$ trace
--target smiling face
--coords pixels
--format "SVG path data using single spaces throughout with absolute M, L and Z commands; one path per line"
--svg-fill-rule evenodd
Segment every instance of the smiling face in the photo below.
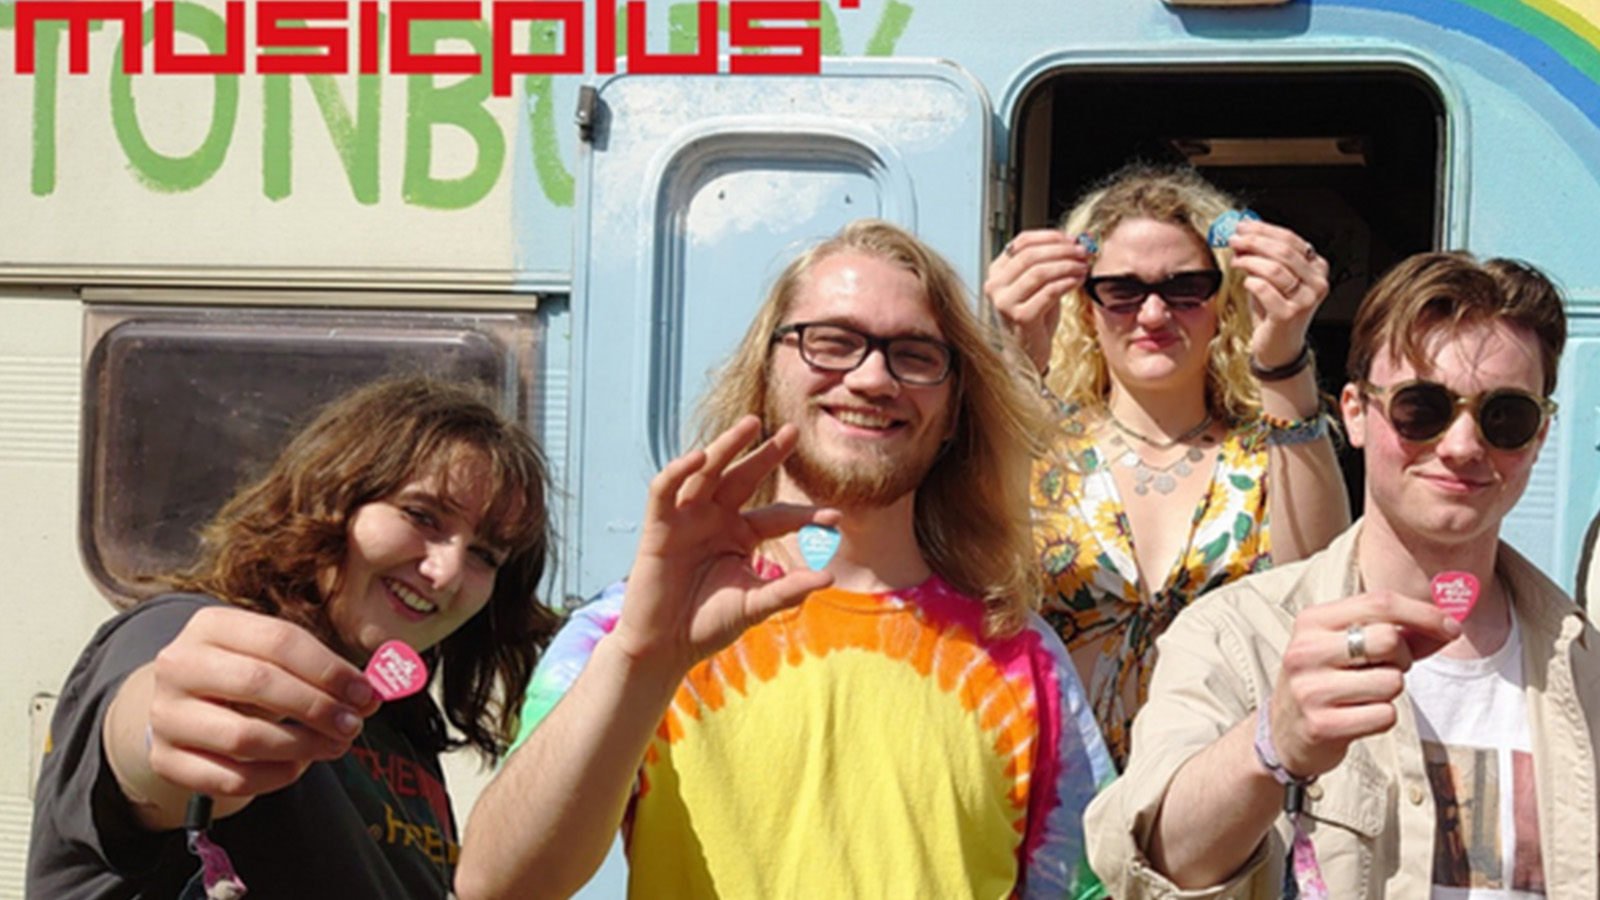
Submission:
M 1204 382 L 1209 344 L 1218 329 L 1215 298 L 1193 310 L 1173 311 L 1157 295 L 1149 294 L 1134 314 L 1115 314 L 1089 303 L 1093 326 L 1111 378 L 1120 385 L 1141 388 Z M 1176 273 L 1216 268 L 1208 248 L 1190 228 L 1140 217 L 1124 221 L 1102 240 L 1092 266 L 1091 276 L 1130 276 L 1151 284 L 1162 282 Z
M 955 374 L 936 386 L 907 385 L 893 378 L 881 351 L 871 350 L 858 368 L 845 373 L 812 368 L 801 357 L 794 337 L 779 341 L 772 347 L 767 402 L 773 425 L 793 421 L 801 430 L 798 448 L 785 464 L 779 496 L 797 489 L 805 500 L 842 508 L 886 506 L 913 493 L 937 458 L 941 443 L 950 435 L 953 421 L 951 407 Z M 819 261 L 803 278 L 784 323 L 836 322 L 881 338 L 914 337 L 944 340 L 919 280 L 909 271 L 881 258 L 845 251 Z
M 480 534 L 476 511 L 485 508 L 483 460 L 469 457 L 454 464 L 448 479 L 448 493 L 437 474 L 407 481 L 389 497 L 360 506 L 348 521 L 348 550 L 336 590 L 327 600 L 328 619 L 350 658 L 361 664 L 385 641 L 399 638 L 420 652 L 439 643 L 477 614 L 490 599 L 503 551 L 488 544 Z
M 1346 385 L 1340 401 L 1351 444 L 1363 450 L 1366 466 L 1366 516 L 1410 545 L 1457 547 L 1474 541 L 1493 544 L 1502 519 L 1522 495 L 1548 429 L 1548 422 L 1531 445 L 1518 451 L 1495 450 L 1483 441 L 1469 412 L 1458 415 L 1436 443 L 1407 442 L 1396 433 L 1377 401 L 1363 397 L 1355 385 Z M 1405 359 L 1396 360 L 1385 349 L 1374 356 L 1366 380 L 1383 388 L 1419 377 L 1438 382 L 1464 397 L 1499 388 L 1520 388 L 1541 396 L 1544 377 L 1538 342 L 1531 332 L 1496 321 L 1465 325 L 1455 332 L 1438 329 L 1424 342 L 1434 366 L 1420 373 Z

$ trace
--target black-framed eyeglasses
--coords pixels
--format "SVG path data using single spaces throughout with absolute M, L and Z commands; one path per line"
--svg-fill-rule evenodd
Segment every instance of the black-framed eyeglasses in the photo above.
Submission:
M 1427 444 L 1440 439 L 1464 408 L 1471 411 L 1480 438 L 1491 447 L 1504 451 L 1522 450 L 1534 442 L 1548 419 L 1558 410 L 1555 401 L 1518 388 L 1499 388 L 1469 396 L 1461 396 L 1442 384 L 1424 380 L 1410 380 L 1386 387 L 1360 382 L 1361 391 L 1376 401 L 1387 394 L 1387 403 L 1378 403 L 1395 432 L 1408 441 Z
M 833 323 L 808 322 L 787 324 L 776 329 L 771 337 L 775 343 L 794 335 L 801 359 L 815 368 L 837 372 L 849 372 L 859 367 L 874 350 L 882 352 L 889 373 L 900 382 L 921 386 L 938 385 L 947 379 L 953 367 L 954 353 L 950 345 L 932 338 L 904 337 L 886 338 L 872 335 L 852 327 Z
M 1158 295 L 1170 310 L 1177 312 L 1197 309 L 1215 296 L 1222 284 L 1223 274 L 1219 269 L 1203 269 L 1173 273 L 1160 282 L 1150 283 L 1129 275 L 1095 276 L 1085 279 L 1084 289 L 1091 299 L 1108 313 L 1118 315 L 1129 315 L 1137 312 L 1152 293 Z

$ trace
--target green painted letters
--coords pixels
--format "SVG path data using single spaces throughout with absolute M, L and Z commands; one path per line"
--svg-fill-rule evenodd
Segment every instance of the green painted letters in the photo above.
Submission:
M 478 21 L 416 21 L 412 28 L 413 47 L 430 48 L 442 39 L 453 38 L 467 41 L 485 62 L 484 70 L 444 87 L 437 86 L 438 75 L 408 75 L 406 149 L 402 195 L 408 204 L 437 209 L 461 209 L 474 205 L 490 192 L 499 177 L 505 158 L 505 138 L 497 121 L 483 105 L 493 88 L 487 62 L 492 56 L 488 22 Z M 438 178 L 433 175 L 434 153 L 434 128 L 451 125 L 470 135 L 477 151 L 473 169 L 459 178 Z
M 239 75 L 215 75 L 211 123 L 205 138 L 195 151 L 185 156 L 168 156 L 156 150 L 147 142 L 137 115 L 131 77 L 122 71 L 122 55 L 127 52 L 125 39 L 119 45 L 111 76 L 111 111 L 114 130 L 134 174 L 152 190 L 165 193 L 176 193 L 195 189 L 211 178 L 224 162 L 233 133 L 239 105 Z M 225 43 L 224 22 L 216 13 L 195 3 L 179 0 L 174 6 L 174 30 L 199 37 L 212 53 L 221 52 Z M 144 42 L 153 42 L 153 10 L 144 15 Z

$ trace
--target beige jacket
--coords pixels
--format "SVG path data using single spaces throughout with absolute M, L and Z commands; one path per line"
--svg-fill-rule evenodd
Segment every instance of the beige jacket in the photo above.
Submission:
M 1143 851 L 1156 813 L 1174 772 L 1189 758 L 1254 711 L 1272 689 L 1297 610 L 1358 593 L 1355 551 L 1359 522 L 1318 555 L 1222 587 L 1183 611 L 1158 644 L 1159 659 L 1148 700 L 1136 720 L 1128 770 L 1092 803 L 1085 817 L 1090 863 L 1117 898 L 1278 898 L 1281 890 L 1285 852 L 1292 833 L 1284 815 L 1243 869 L 1224 885 L 1183 892 L 1149 866 Z M 1498 551 L 1497 573 L 1509 587 L 1519 619 L 1533 743 L 1546 888 L 1552 900 L 1600 897 L 1600 835 L 1595 738 L 1600 726 L 1600 637 L 1563 591 L 1503 542 Z M 1396 703 L 1399 719 L 1392 731 L 1353 743 L 1342 765 L 1322 776 L 1308 791 L 1306 820 L 1332 899 L 1430 897 L 1435 813 L 1412 705 L 1404 695 Z

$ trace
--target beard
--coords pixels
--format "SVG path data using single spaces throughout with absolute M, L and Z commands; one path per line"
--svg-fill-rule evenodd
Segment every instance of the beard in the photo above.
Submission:
M 919 451 L 916 458 L 896 460 L 877 453 L 867 460 L 853 460 L 847 464 L 822 457 L 804 439 L 784 464 L 784 472 L 815 504 L 842 509 L 886 507 L 918 489 L 938 455 L 938 445 Z
M 805 415 L 823 415 L 816 410 L 806 410 L 807 401 L 785 403 L 769 392 L 768 409 L 777 414 L 773 427 L 788 420 L 802 426 L 796 450 L 783 462 L 784 473 L 814 504 L 842 509 L 886 507 L 918 489 L 939 458 L 945 443 L 935 437 L 946 430 L 937 423 L 927 431 L 923 441 L 900 452 L 886 452 L 881 448 L 856 453 L 846 460 L 833 457 L 817 446 L 815 435 L 804 427 Z

